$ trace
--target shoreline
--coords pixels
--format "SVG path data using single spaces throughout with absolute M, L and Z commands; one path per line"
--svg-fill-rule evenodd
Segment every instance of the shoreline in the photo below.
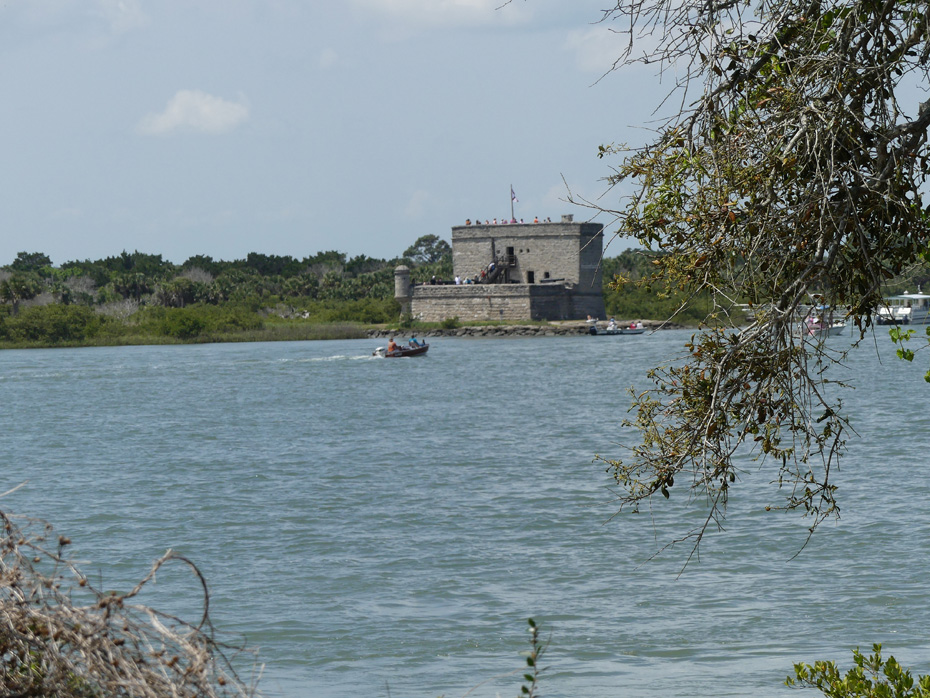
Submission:
M 590 326 L 587 322 L 564 322 L 559 324 L 539 325 L 521 325 L 517 324 L 503 325 L 466 326 L 448 329 L 440 328 L 413 331 L 401 328 L 385 329 L 369 329 L 367 334 L 369 338 L 384 338 L 415 335 L 422 337 L 540 337 L 588 335 Z M 641 320 L 643 327 L 649 332 L 670 329 L 682 329 L 680 325 L 672 323 L 664 323 L 660 321 Z

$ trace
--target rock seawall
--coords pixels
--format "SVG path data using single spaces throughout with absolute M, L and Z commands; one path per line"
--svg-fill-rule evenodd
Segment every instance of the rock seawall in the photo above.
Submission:
M 419 331 L 414 333 L 419 337 L 541 337 L 587 335 L 590 327 L 587 323 L 564 323 L 545 325 L 510 325 L 472 326 L 449 329 L 435 329 Z M 394 328 L 396 329 L 368 329 L 368 336 L 373 338 L 400 337 L 406 337 L 412 333 L 407 329 Z M 665 324 L 655 321 L 643 321 L 643 325 L 647 330 L 666 329 L 676 329 L 679 325 Z

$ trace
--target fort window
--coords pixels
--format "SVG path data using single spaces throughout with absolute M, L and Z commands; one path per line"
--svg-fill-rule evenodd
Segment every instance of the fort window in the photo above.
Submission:
M 550 272 L 547 271 L 543 273 L 543 278 L 545 279 L 549 279 L 550 277 Z
M 535 275 L 534 271 L 527 271 L 527 284 L 531 284 L 535 283 Z

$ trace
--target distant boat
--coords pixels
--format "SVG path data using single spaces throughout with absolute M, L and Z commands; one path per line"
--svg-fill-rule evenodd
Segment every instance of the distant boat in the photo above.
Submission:
M 384 347 L 379 347 L 374 351 L 372 355 L 387 358 L 410 357 L 425 354 L 429 348 L 429 344 L 414 346 L 410 345 L 400 346 L 395 350 L 390 352 Z
M 845 317 L 839 319 L 834 316 L 834 308 L 821 304 L 814 306 L 806 306 L 806 317 L 798 324 L 795 334 L 802 337 L 814 337 L 819 338 L 842 335 L 847 327 L 847 321 Z
M 802 326 L 802 334 L 806 336 L 817 337 L 837 336 L 844 334 L 846 327 L 846 321 L 835 321 L 823 322 L 815 318 L 814 321 L 806 323 Z
M 599 327 L 596 321 L 589 326 L 588 333 L 595 336 L 608 335 L 629 335 L 642 334 L 646 331 L 642 324 L 638 323 L 628 326 L 620 326 L 612 322 L 605 327 Z
M 875 319 L 877 324 L 881 325 L 902 324 L 925 324 L 930 322 L 930 295 L 922 293 L 918 287 L 917 293 L 906 293 L 888 298 L 878 312 Z

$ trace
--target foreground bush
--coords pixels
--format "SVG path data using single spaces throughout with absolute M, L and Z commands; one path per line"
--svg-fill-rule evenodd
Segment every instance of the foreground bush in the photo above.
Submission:
M 785 680 L 788 686 L 815 688 L 829 698 L 930 698 L 930 676 L 920 676 L 915 680 L 910 671 L 901 667 L 892 655 L 886 661 L 881 657 L 881 644 L 875 644 L 871 655 L 865 656 L 857 649 L 853 651 L 853 667 L 842 675 L 833 661 L 818 661 L 811 665 L 801 663 L 795 664 L 795 675 Z
M 93 698 L 109 696 L 200 698 L 254 696 L 255 688 L 241 681 L 214 639 L 208 612 L 208 591 L 202 575 L 191 561 L 170 551 L 154 563 L 150 572 L 129 593 L 104 593 L 95 589 L 63 552 L 71 542 L 63 536 L 54 538 L 50 527 L 28 522 L 23 529 L 11 517 L 0 511 L 0 684 L 4 696 L 53 696 L 57 698 Z M 138 603 L 135 598 L 158 571 L 168 563 L 187 565 L 204 594 L 204 611 L 196 626 Z

